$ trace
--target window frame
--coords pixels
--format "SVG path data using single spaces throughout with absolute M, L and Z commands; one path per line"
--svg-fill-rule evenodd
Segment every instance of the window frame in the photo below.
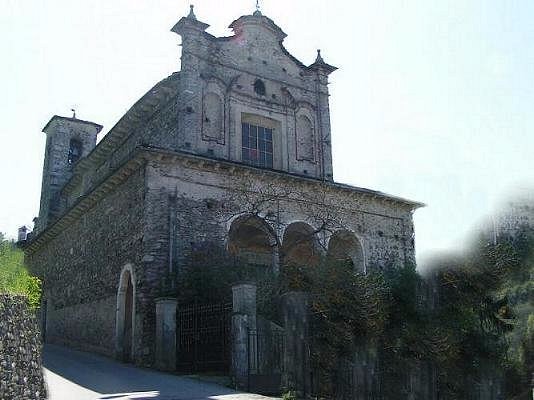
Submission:
M 242 121 L 241 124 L 241 161 L 246 164 L 262 168 L 274 169 L 274 128 L 262 126 L 257 123 Z

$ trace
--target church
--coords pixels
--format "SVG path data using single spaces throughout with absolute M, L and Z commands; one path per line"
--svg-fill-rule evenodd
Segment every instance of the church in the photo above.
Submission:
M 97 144 L 102 125 L 73 117 L 53 116 L 43 129 L 46 139 L 40 208 L 34 229 L 24 248 L 28 267 L 43 280 L 43 329 L 46 341 L 106 355 L 144 366 L 156 366 L 160 331 L 158 301 L 181 289 L 171 282 L 202 250 L 216 248 L 243 265 L 279 273 L 288 262 L 311 265 L 323 256 L 350 262 L 356 271 L 363 273 L 415 263 L 413 212 L 423 204 L 376 191 L 335 182 L 332 166 L 332 139 L 329 106 L 329 77 L 336 69 L 319 52 L 313 64 L 305 66 L 284 48 L 284 31 L 259 10 L 231 22 L 232 36 L 217 38 L 206 31 L 209 25 L 198 20 L 192 6 L 189 14 L 178 21 L 170 30 L 181 37 L 181 69 L 165 78 L 140 98 Z M 171 303 L 171 314 L 176 313 L 176 304 Z

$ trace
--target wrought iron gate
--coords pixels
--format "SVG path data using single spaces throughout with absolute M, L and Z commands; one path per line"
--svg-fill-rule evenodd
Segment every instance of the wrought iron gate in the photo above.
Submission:
M 230 368 L 231 326 L 231 319 L 232 303 L 224 303 L 220 304 L 200 305 L 195 304 L 179 309 L 177 316 L 177 371 L 192 373 L 201 372 L 209 372 L 228 373 Z
M 281 384 L 281 380 L 283 368 L 284 336 L 283 332 L 277 331 L 262 332 L 257 330 L 249 330 L 247 343 L 248 365 L 248 391 L 268 395 L 280 394 Z

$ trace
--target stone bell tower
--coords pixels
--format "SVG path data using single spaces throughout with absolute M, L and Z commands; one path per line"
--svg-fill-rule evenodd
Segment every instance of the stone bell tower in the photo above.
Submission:
M 96 145 L 97 135 L 102 129 L 101 125 L 91 122 L 80 120 L 74 117 L 70 118 L 54 115 L 42 130 L 47 135 L 44 162 L 39 215 L 35 228 L 37 234 L 43 230 L 63 212 L 65 206 L 61 196 L 61 190 L 70 178 L 75 164 L 82 158 L 88 155 Z

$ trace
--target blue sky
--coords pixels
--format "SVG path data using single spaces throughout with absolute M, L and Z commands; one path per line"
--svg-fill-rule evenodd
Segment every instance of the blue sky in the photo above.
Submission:
M 285 42 L 287 49 L 304 63 L 312 63 L 319 47 L 326 61 L 341 68 L 331 76 L 331 111 L 334 153 L 334 174 L 337 181 L 379 190 L 425 202 L 429 206 L 415 213 L 417 251 L 420 260 L 434 251 L 461 246 L 468 231 L 490 210 L 496 200 L 518 185 L 530 185 L 534 180 L 532 157 L 534 146 L 534 1 L 461 0 L 303 1 L 263 0 L 261 9 L 289 35 Z M 169 31 L 175 22 L 189 11 L 189 2 L 174 0 L 126 0 L 79 2 L 54 0 L 0 0 L 0 47 L 3 96 L 0 101 L 0 175 L 3 190 L 0 199 L 0 230 L 14 236 L 19 225 L 30 224 L 38 209 L 45 136 L 40 131 L 53 114 L 69 116 L 71 107 L 77 108 L 78 117 L 104 124 L 104 134 L 149 87 L 179 68 L 179 37 Z M 227 35 L 230 21 L 254 10 L 255 1 L 233 0 L 229 2 L 197 0 L 194 7 L 198 18 L 212 26 L 207 30 L 214 35 Z

